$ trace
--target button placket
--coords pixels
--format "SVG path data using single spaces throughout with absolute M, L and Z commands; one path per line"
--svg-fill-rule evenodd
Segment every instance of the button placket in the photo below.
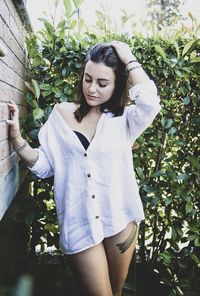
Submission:
M 89 179 L 88 186 L 88 196 L 90 199 L 92 203 L 91 206 L 93 210 L 93 215 L 92 213 L 93 218 L 95 221 L 99 221 L 100 219 L 99 211 L 98 208 L 98 204 L 96 199 L 95 188 L 93 181 L 91 172 L 91 168 L 90 163 L 88 157 L 88 155 L 85 151 L 84 156 L 85 160 L 87 164 L 86 169 L 86 174 L 88 181 Z
M 90 167 L 88 157 L 88 155 L 85 151 L 83 154 L 85 161 L 86 166 L 85 164 L 86 174 L 87 178 L 91 178 Z
M 100 218 L 98 204 L 98 199 L 97 201 L 96 196 L 97 195 L 93 194 L 91 196 L 93 207 L 94 212 L 94 216 L 95 220 L 99 220 Z

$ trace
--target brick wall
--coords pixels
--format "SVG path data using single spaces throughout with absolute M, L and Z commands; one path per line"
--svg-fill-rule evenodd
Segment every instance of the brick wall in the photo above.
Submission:
M 20 117 L 23 118 L 26 114 L 26 106 L 24 96 L 26 91 L 24 81 L 28 79 L 28 61 L 25 48 L 25 36 L 31 32 L 31 28 L 23 1 L 15 0 L 0 0 L 0 221 L 23 181 L 25 175 L 25 171 L 21 169 L 18 157 L 9 142 L 8 137 L 8 127 L 5 120 L 9 118 L 7 103 L 10 97 L 18 104 L 20 112 Z

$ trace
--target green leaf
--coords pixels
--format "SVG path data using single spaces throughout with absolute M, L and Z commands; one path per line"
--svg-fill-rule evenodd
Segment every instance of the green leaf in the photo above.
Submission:
M 172 256 L 167 252 L 163 252 L 165 253 L 161 253 L 160 255 L 163 259 L 164 263 L 168 265 L 170 264 L 172 260 Z
M 194 244 L 196 247 L 200 247 L 200 237 L 199 236 L 195 239 Z
M 75 67 L 79 69 L 82 67 L 82 63 L 81 63 L 77 61 L 75 63 Z
M 198 257 L 194 254 L 190 254 L 190 256 L 195 263 L 198 264 L 200 263 L 200 261 Z
M 189 62 L 194 63 L 199 63 L 200 61 L 200 57 L 197 57 L 193 59 Z
M 166 173 L 163 171 L 158 171 L 154 172 L 151 176 L 152 177 L 157 177 L 162 176 Z
M 24 81 L 25 84 L 27 88 L 31 91 L 34 96 L 35 94 L 34 89 L 32 85 L 29 81 Z
M 144 178 L 144 173 L 142 168 L 141 167 L 137 167 L 136 170 L 137 173 L 140 178 Z
M 177 177 L 177 180 L 188 180 L 189 179 L 189 175 L 185 173 L 185 174 L 180 173 Z
M 187 43 L 186 44 L 183 49 L 182 54 L 183 57 L 189 50 L 195 41 L 196 40 L 192 40 Z
M 185 207 L 186 213 L 187 214 L 191 213 L 193 210 L 193 206 L 191 202 L 187 202 Z
M 40 89 L 43 90 L 51 90 L 51 85 L 49 84 L 41 83 L 40 85 Z
M 165 53 L 163 49 L 158 45 L 154 45 L 154 47 L 157 53 L 158 52 L 165 61 L 166 59 L 167 58 Z
M 191 60 L 197 57 L 197 52 L 195 50 L 191 52 L 190 56 L 190 60 Z
M 33 112 L 33 116 L 34 120 L 37 120 L 43 117 L 44 115 L 44 111 L 42 109 L 38 108 L 36 109 L 34 109 Z
M 73 19 L 71 22 L 70 27 L 70 29 L 72 29 L 76 27 L 77 25 L 77 20 Z
M 189 240 L 187 241 L 192 241 L 196 239 L 197 235 L 196 233 L 192 234 L 189 234 L 187 238 Z
M 32 98 L 33 97 L 29 94 L 27 94 L 27 96 L 25 98 L 26 102 L 35 109 L 35 108 L 39 108 L 39 106 L 36 100 Z
M 71 0 L 63 0 L 64 5 L 65 9 L 65 13 L 68 18 L 71 16 L 72 7 L 71 2 Z
M 143 187 L 144 191 L 154 193 L 157 191 L 157 188 L 151 187 L 153 186 L 144 185 Z
M 179 296 L 183 296 L 184 294 L 180 288 L 181 287 L 176 286 L 175 288 L 178 295 Z
M 64 29 L 66 22 L 65 20 L 62 20 L 58 23 L 57 28 L 59 28 Z
M 39 66 L 41 63 L 41 57 L 39 55 L 35 55 L 32 59 L 32 66 L 35 67 Z
M 75 7 L 78 9 L 83 2 L 85 0 L 73 0 Z
M 178 60 L 180 57 L 180 52 L 178 44 L 175 40 L 173 43 L 176 50 Z
M 171 135 L 175 133 L 176 133 L 177 129 L 175 127 L 171 127 L 168 132 L 169 135 Z
M 183 236 L 183 232 L 181 228 L 179 227 L 174 228 L 176 229 L 176 231 L 181 238 Z
M 48 97 L 52 92 L 51 88 L 50 90 L 44 91 L 43 94 L 44 97 Z
M 184 105 L 188 105 L 190 102 L 190 97 L 188 96 L 186 96 L 183 100 Z
M 168 119 L 164 117 L 161 119 L 161 125 L 165 128 L 167 129 L 171 127 L 173 123 L 173 120 L 170 118 Z
M 31 79 L 32 84 L 34 91 L 35 97 L 38 99 L 40 96 L 40 90 L 39 85 L 37 81 L 33 79 Z
M 167 129 L 171 127 L 173 123 L 173 120 L 171 119 L 167 119 L 166 123 L 164 127 Z
M 57 226 L 53 224 L 47 224 L 49 223 L 45 224 L 44 229 L 52 233 L 57 233 L 58 231 L 58 230 Z

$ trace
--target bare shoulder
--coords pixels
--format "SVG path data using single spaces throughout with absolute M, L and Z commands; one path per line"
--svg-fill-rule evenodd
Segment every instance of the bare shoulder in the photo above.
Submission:
M 72 128 L 74 127 L 76 119 L 75 121 L 75 118 L 74 113 L 77 108 L 77 105 L 73 102 L 63 102 L 58 104 L 57 103 L 56 109 L 57 107 L 57 110 L 69 126 Z
M 56 107 L 59 113 L 64 116 L 71 114 L 73 114 L 77 107 L 75 103 L 71 102 L 64 102 L 57 104 L 57 106 Z

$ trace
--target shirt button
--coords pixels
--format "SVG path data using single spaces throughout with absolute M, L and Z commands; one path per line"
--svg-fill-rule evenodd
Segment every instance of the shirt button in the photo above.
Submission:
M 99 219 L 99 216 L 95 216 L 96 219 Z
M 84 153 L 84 156 L 87 157 L 87 153 Z
M 92 198 L 95 198 L 95 195 L 92 195 Z
M 91 174 L 87 174 L 87 177 L 90 178 L 91 176 Z

